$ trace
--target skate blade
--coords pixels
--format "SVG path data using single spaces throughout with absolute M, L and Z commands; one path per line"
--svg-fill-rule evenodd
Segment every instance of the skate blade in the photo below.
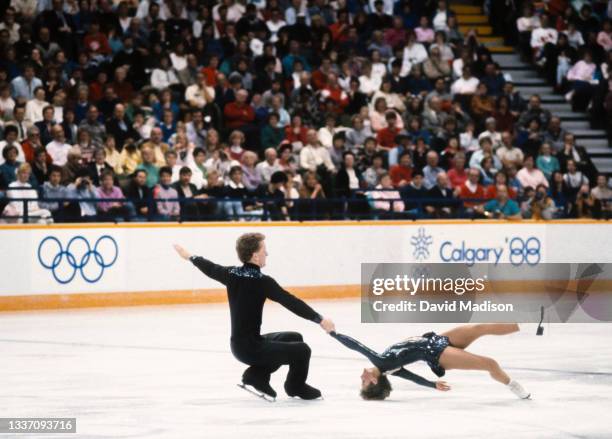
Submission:
M 312 399 L 304 399 L 297 396 L 290 396 L 289 398 L 294 400 L 305 401 L 319 401 L 324 400 L 324 397 L 322 396 Z
M 271 397 L 270 396 L 258 391 L 251 386 L 249 385 L 241 384 L 237 384 L 238 387 L 266 401 L 271 403 L 275 402 L 275 398 Z

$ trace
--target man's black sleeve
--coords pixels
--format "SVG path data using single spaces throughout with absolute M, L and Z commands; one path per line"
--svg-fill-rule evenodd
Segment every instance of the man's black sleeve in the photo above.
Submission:
M 368 358 L 373 365 L 383 372 L 388 369 L 384 358 L 379 354 L 361 343 L 355 339 L 346 335 L 334 332 L 331 332 L 330 335 L 341 343 L 348 348 L 358 352 Z
M 413 373 L 402 367 L 398 370 L 390 374 L 392 375 L 400 377 L 411 381 L 417 384 L 428 387 L 432 388 L 436 388 L 436 383 L 426 379 L 414 373 Z
M 306 303 L 285 290 L 272 278 L 265 275 L 264 280 L 263 291 L 267 298 L 280 304 L 295 314 L 305 319 L 318 323 L 322 322 L 322 317 Z
M 229 276 L 228 272 L 228 268 L 214 263 L 202 257 L 198 256 L 191 256 L 189 259 L 195 266 L 207 276 L 227 286 Z

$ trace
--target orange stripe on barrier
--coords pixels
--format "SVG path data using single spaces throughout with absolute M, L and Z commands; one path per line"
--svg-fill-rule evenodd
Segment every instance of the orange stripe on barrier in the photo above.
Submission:
M 90 229 L 111 228 L 122 229 L 175 228 L 247 228 L 270 227 L 326 227 L 333 226 L 337 227 L 354 226 L 385 226 L 408 225 L 441 225 L 448 224 L 457 225 L 468 224 L 491 225 L 507 224 L 531 226 L 535 224 L 564 224 L 568 225 L 583 224 L 597 224 L 608 225 L 612 223 L 607 221 L 587 219 L 563 220 L 493 220 L 485 219 L 479 220 L 457 219 L 455 220 L 384 220 L 342 221 L 311 221 L 245 222 L 240 223 L 232 222 L 157 223 L 152 222 L 146 223 L 70 223 L 43 225 L 39 224 L 0 224 L 0 230 L 23 230 L 42 229 L 46 230 L 59 229 Z
M 116 307 L 185 304 L 220 303 L 227 302 L 227 297 L 224 289 L 207 289 L 203 290 L 152 291 L 138 292 L 93 293 L 4 296 L 0 297 L 0 311 L 15 311 L 103 307 Z M 291 287 L 287 289 L 297 296 L 303 299 L 332 299 L 355 298 L 360 296 L 360 285 L 328 285 L 324 286 L 311 286 Z

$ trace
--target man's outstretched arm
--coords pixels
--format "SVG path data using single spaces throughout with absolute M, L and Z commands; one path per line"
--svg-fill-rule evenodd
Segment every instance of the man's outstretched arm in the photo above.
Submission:
M 325 318 L 316 312 L 316 311 L 303 301 L 285 290 L 271 277 L 266 277 L 265 291 L 266 297 L 280 304 L 294 313 L 299 316 L 317 323 L 328 333 L 335 330 L 334 323 L 329 319 Z
M 202 257 L 194 256 L 181 246 L 175 244 L 174 247 L 177 252 L 182 258 L 190 261 L 207 276 L 225 285 L 227 284 L 228 276 L 228 272 L 227 268 L 212 262 Z

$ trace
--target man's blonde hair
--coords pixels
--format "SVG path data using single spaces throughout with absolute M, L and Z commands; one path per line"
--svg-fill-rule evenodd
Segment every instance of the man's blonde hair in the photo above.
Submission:
M 260 249 L 261 243 L 265 238 L 264 234 L 258 233 L 247 233 L 242 235 L 237 239 L 236 244 L 236 249 L 238 257 L 242 263 L 246 263 L 250 261 L 254 253 L 255 253 Z

